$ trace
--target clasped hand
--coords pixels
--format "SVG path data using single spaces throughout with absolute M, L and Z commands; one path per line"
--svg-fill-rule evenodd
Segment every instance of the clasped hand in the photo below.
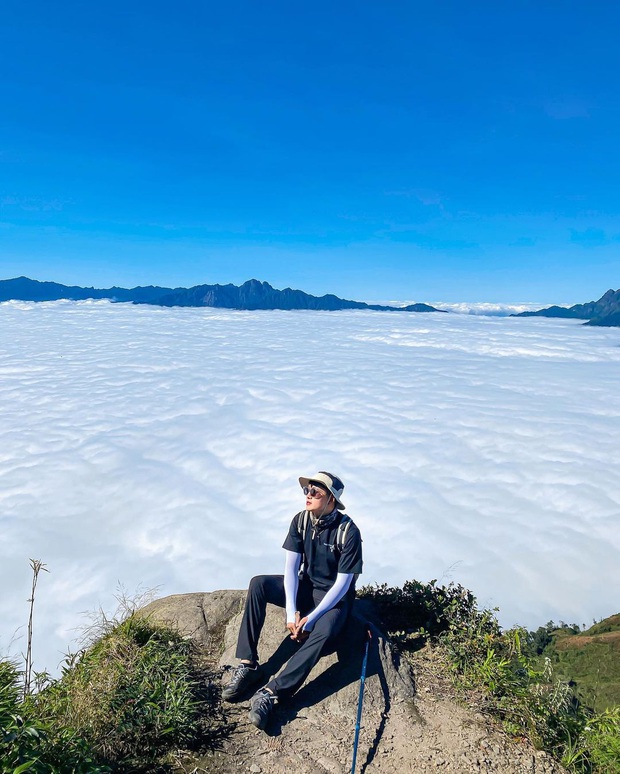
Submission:
M 287 622 L 287 628 L 290 632 L 290 638 L 299 643 L 303 642 L 309 636 L 310 632 L 302 630 L 304 626 L 309 618 L 307 616 L 301 617 L 298 610 L 295 614 L 295 622 Z

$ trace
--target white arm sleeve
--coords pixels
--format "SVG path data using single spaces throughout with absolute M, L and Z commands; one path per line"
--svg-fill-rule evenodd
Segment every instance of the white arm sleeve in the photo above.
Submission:
M 315 623 L 323 614 L 339 603 L 348 590 L 354 576 L 354 573 L 338 573 L 334 584 L 325 595 L 321 601 L 313 611 L 308 615 L 308 619 L 303 628 L 304 631 L 312 631 Z
M 296 604 L 296 599 L 299 581 L 298 574 L 302 559 L 302 555 L 285 549 L 286 558 L 285 563 L 284 581 L 286 613 L 287 623 L 295 622 Z

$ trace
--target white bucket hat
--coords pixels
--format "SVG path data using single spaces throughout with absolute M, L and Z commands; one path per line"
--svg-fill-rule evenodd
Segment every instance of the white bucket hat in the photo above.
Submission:
M 321 471 L 310 477 L 300 477 L 299 481 L 302 488 L 307 486 L 312 483 L 317 484 L 326 489 L 333 495 L 336 501 L 336 508 L 339 510 L 345 510 L 345 506 L 341 501 L 341 497 L 344 489 L 344 485 L 340 479 L 329 472 Z

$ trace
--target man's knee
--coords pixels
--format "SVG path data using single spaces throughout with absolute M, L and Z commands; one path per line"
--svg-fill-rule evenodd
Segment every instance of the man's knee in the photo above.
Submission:
M 248 594 L 251 596 L 259 596 L 264 595 L 267 585 L 269 576 L 265 575 L 259 575 L 253 577 L 250 581 L 248 588 Z
M 258 575 L 251 578 L 249 585 L 250 590 L 264 587 L 265 583 L 265 579 L 269 576 L 263 575 Z
M 248 598 L 262 600 L 276 604 L 283 604 L 280 598 L 284 593 L 282 576 L 270 575 L 259 575 L 252 578 L 249 584 L 248 591 Z
M 336 637 L 341 630 L 344 622 L 341 616 L 337 615 L 337 611 L 329 611 L 317 620 L 310 636 L 313 640 L 325 642 L 331 638 Z

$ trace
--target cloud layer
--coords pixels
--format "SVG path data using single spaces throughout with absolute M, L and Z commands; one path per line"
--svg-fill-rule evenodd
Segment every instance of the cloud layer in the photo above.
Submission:
M 551 302 L 547 303 L 533 302 L 511 303 L 473 302 L 460 302 L 426 301 L 432 306 L 439 310 L 462 314 L 466 314 L 490 316 L 507 316 L 526 311 L 534 311 L 551 305 Z M 402 307 L 419 302 L 414 300 L 406 301 L 395 301 L 374 301 L 368 302 L 390 305 L 398 307 Z
M 502 623 L 536 626 L 552 618 L 583 623 L 618 611 L 620 528 L 620 446 L 620 330 L 585 328 L 576 321 L 358 312 L 240 312 L 204 309 L 164 309 L 97 302 L 10 303 L 0 304 L 0 496 L 0 651 L 18 654 L 25 640 L 10 641 L 27 618 L 28 557 L 41 558 L 52 572 L 41 578 L 35 618 L 35 667 L 54 669 L 82 622 L 81 611 L 110 607 L 119 581 L 129 590 L 160 585 L 160 594 L 245 587 L 253 573 L 282 571 L 281 544 L 292 515 L 303 506 L 296 476 L 325 468 L 345 480 L 345 504 L 364 535 L 364 582 L 402 583 L 406 578 L 455 580 L 471 588 L 483 604 L 500 606 Z

